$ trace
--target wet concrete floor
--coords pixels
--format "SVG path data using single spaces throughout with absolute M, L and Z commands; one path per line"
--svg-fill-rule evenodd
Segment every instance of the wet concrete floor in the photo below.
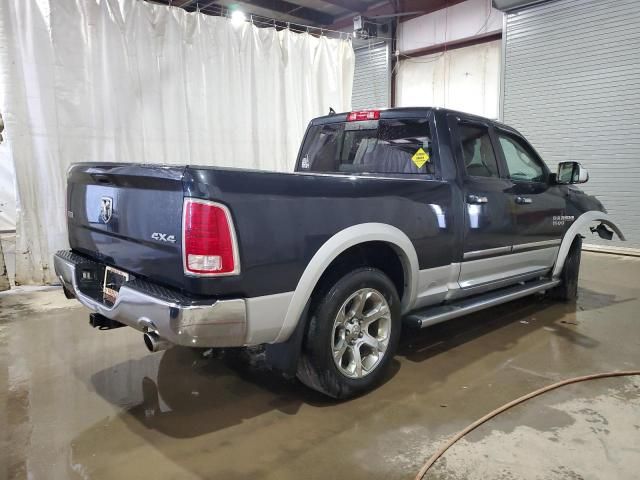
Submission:
M 578 302 L 571 306 L 531 297 L 418 332 L 404 332 L 401 350 L 384 385 L 372 393 L 340 404 L 257 367 L 204 358 L 189 349 L 177 348 L 149 355 L 139 333 L 127 328 L 104 332 L 89 328 L 86 309 L 64 299 L 60 289 L 0 293 L 0 479 L 120 479 L 137 478 L 172 479 L 410 479 L 426 459 L 448 437 L 487 412 L 520 395 L 560 379 L 597 372 L 640 368 L 640 258 L 584 253 Z M 640 463 L 640 377 L 628 377 L 574 385 L 538 398 L 495 418 L 455 445 L 424 478 L 431 479 L 504 478 L 639 478 Z

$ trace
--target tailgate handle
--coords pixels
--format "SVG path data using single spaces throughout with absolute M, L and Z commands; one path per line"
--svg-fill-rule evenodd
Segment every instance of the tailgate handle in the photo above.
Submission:
M 108 184 L 108 185 L 112 184 L 112 182 L 108 176 L 109 175 L 94 173 L 89 175 L 98 183 L 103 184 Z

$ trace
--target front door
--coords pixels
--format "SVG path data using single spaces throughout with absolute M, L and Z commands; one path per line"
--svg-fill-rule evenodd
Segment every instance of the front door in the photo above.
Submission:
M 542 160 L 531 146 L 521 136 L 500 127 L 494 130 L 499 155 L 502 159 L 506 175 L 511 184 L 507 192 L 510 199 L 510 208 L 513 212 L 514 222 L 513 253 L 518 255 L 522 268 L 527 268 L 532 271 L 550 268 L 555 261 L 564 230 L 566 198 L 560 188 L 549 184 L 549 171 Z

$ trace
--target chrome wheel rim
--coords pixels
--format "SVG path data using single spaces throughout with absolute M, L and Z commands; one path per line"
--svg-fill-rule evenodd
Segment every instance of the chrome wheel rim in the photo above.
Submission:
M 381 362 L 387 350 L 391 332 L 391 313 L 387 300 L 379 291 L 369 288 L 364 288 L 353 293 L 343 304 L 338 311 L 333 323 L 331 342 L 332 354 L 335 365 L 342 374 L 350 378 L 362 378 L 374 371 Z

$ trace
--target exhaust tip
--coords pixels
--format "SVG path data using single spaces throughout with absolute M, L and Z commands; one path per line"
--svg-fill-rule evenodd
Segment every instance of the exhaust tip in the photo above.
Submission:
M 151 332 L 146 332 L 148 333 L 144 333 L 143 338 L 145 345 L 150 352 L 156 352 L 168 349 L 172 344 L 155 333 Z

